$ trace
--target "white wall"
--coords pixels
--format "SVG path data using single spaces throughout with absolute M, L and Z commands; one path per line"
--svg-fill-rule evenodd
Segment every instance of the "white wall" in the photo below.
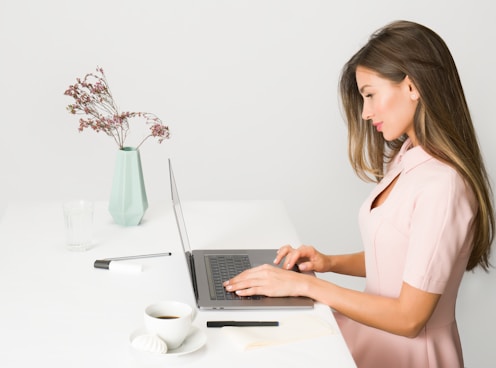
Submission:
M 491 176 L 496 179 L 496 160 L 494 112 L 496 73 L 495 31 L 491 1 L 431 0 L 402 1 L 392 0 L 365 1 L 267 0 L 234 1 L 152 0 L 0 0 L 0 145 L 1 149 L 0 214 L 11 200 L 60 200 L 75 197 L 107 200 L 109 193 L 116 148 L 111 138 L 91 132 L 77 133 L 77 119 L 66 112 L 65 106 L 72 101 L 62 93 L 77 77 L 94 70 L 97 65 L 104 67 L 117 102 L 123 110 L 154 112 L 171 126 L 172 140 L 161 145 L 149 141 L 141 150 L 149 200 L 169 199 L 166 159 L 172 156 L 183 199 L 283 199 L 304 242 L 316 245 L 327 253 L 359 250 L 360 244 L 356 219 L 358 207 L 371 188 L 354 177 L 347 160 L 345 126 L 338 107 L 337 82 L 342 65 L 365 42 L 372 31 L 395 19 L 407 19 L 424 23 L 438 32 L 448 43 L 457 62 Z M 490 367 L 496 363 L 496 351 L 491 343 L 496 324 L 496 270 L 487 275 L 479 271 L 467 276 L 462 286 L 458 311 L 467 367 Z M 362 287 L 361 281 L 332 278 L 353 287 Z M 135 126 L 134 133 L 145 133 Z

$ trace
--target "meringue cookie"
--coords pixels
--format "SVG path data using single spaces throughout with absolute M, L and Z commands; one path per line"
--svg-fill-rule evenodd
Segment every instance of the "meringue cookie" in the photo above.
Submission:
M 168 349 L 167 344 L 161 339 L 157 336 L 152 334 L 143 334 L 135 337 L 132 342 L 132 346 L 136 349 L 152 353 L 163 354 L 167 353 Z

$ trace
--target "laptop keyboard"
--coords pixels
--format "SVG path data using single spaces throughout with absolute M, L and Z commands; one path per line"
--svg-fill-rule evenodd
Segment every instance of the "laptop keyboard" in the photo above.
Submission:
M 240 297 L 236 294 L 231 292 L 227 292 L 222 284 L 225 281 L 235 276 L 245 270 L 251 268 L 251 266 L 248 255 L 240 254 L 234 255 L 208 255 L 205 257 L 206 261 L 207 271 L 208 276 L 212 282 L 209 282 L 210 288 L 210 296 L 212 300 L 222 300 L 245 299 L 247 297 Z M 260 298 L 259 296 L 254 298 Z M 249 297 L 252 299 L 255 297 Z

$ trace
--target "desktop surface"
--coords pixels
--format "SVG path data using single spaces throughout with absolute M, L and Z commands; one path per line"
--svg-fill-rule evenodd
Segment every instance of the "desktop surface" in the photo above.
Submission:
M 135 367 L 178 366 L 184 367 L 231 366 L 227 362 L 235 360 L 237 368 L 277 361 L 279 366 L 324 365 L 328 367 L 356 367 L 329 308 L 318 303 L 312 310 L 216 311 L 199 311 L 193 325 L 206 335 L 206 344 L 194 352 L 178 356 L 153 356 L 133 349 L 129 341 L 133 333 L 143 327 L 143 313 L 147 305 L 160 300 L 180 300 L 194 305 L 194 297 L 171 206 L 166 202 L 152 203 L 139 226 L 121 227 L 113 223 L 105 202 L 97 202 L 95 208 L 93 247 L 85 252 L 70 252 L 65 248 L 64 227 L 61 203 L 13 203 L 8 206 L 0 223 L 0 284 L 3 295 L 0 307 L 0 367 L 48 366 L 53 367 Z M 281 201 L 231 201 L 227 202 L 184 202 L 192 248 L 238 247 L 243 248 L 273 248 L 287 243 L 298 244 L 299 240 Z M 206 328 L 206 322 L 213 320 L 286 320 L 307 314 L 321 318 L 334 329 L 335 333 L 288 343 L 244 351 L 234 344 L 226 333 L 225 328 Z M 93 268 L 94 260 L 112 257 L 165 252 L 169 251 L 171 256 L 132 260 L 143 265 L 143 272 L 136 274 L 128 274 Z

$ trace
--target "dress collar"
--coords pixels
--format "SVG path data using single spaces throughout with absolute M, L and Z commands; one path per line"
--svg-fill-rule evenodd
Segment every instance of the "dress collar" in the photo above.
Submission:
M 407 138 L 403 144 L 400 150 L 394 159 L 394 166 L 400 164 L 404 171 L 406 173 L 421 164 L 428 160 L 433 159 L 433 157 L 424 150 L 420 145 L 414 146 L 410 138 Z

